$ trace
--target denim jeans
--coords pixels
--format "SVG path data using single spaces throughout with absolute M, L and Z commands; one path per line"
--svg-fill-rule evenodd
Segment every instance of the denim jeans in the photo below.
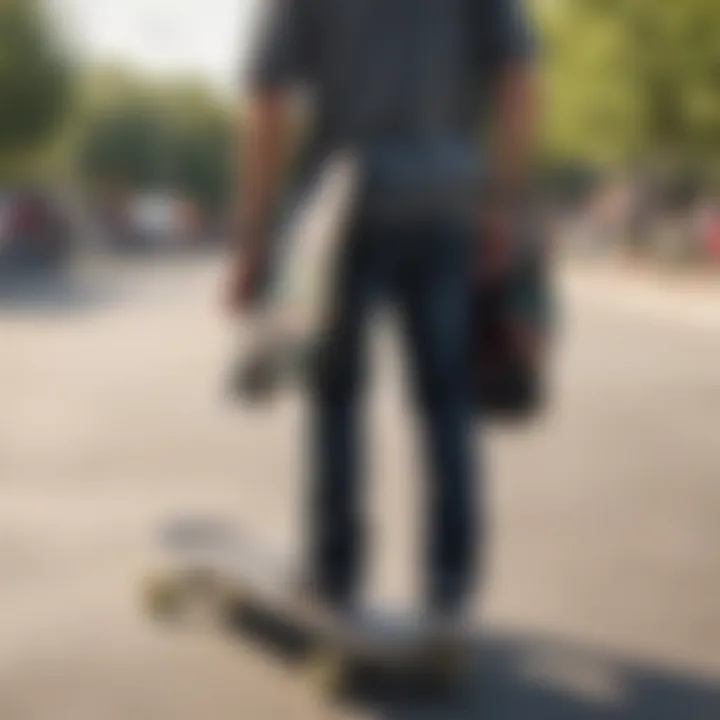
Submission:
M 428 603 L 458 602 L 471 588 L 476 561 L 478 499 L 473 446 L 473 414 L 470 391 L 470 338 L 471 232 L 458 223 L 437 221 L 431 223 L 378 226 L 367 221 L 357 223 L 339 262 L 335 298 L 330 325 L 319 354 L 311 402 L 309 524 L 311 565 L 323 592 L 336 599 L 354 594 L 364 566 L 365 537 L 363 495 L 363 468 L 366 451 L 362 437 L 362 398 L 367 378 L 366 347 L 368 323 L 374 303 L 379 299 L 389 300 L 397 311 L 408 356 L 414 400 L 422 420 L 423 436 L 419 442 L 426 470 L 427 539 L 424 547 Z

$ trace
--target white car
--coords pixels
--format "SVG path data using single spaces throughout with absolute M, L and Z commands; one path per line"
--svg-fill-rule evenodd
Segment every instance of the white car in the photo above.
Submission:
M 145 194 L 137 197 L 131 204 L 129 211 L 130 224 L 134 232 L 146 242 L 152 245 L 171 246 L 184 243 L 184 231 L 181 220 L 180 203 L 174 196 L 165 194 Z

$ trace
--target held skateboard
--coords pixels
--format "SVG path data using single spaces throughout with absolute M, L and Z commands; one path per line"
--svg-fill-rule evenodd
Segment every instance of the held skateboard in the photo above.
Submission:
M 231 390 L 235 396 L 249 400 L 266 399 L 280 385 L 298 380 L 304 381 L 321 335 L 327 326 L 329 314 L 332 310 L 336 260 L 346 236 L 352 218 L 360 183 L 360 171 L 358 157 L 349 152 L 335 152 L 327 159 L 293 207 L 293 211 L 281 227 L 274 245 L 278 248 L 267 289 L 255 310 L 241 326 L 241 346 L 232 369 Z

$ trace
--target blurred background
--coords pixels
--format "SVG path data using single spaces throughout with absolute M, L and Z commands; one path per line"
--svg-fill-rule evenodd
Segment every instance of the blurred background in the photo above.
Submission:
M 216 238 L 228 197 L 236 120 L 242 121 L 241 76 L 256 7 L 250 0 L 211 4 L 123 3 L 122 9 L 84 0 L 4 1 L 2 7 L 3 58 L 0 169 L 2 184 L 2 266 L 7 269 L 40 263 L 62 263 L 81 245 L 95 244 L 111 250 L 200 245 Z M 718 261 L 719 119 L 715 4 L 702 0 L 661 6 L 645 1 L 538 0 L 529 3 L 542 43 L 545 114 L 537 176 L 575 250 L 590 254 L 613 253 L 683 266 L 707 267 Z M 47 227 L 44 239 L 21 239 L 30 216 Z M 93 233 L 93 243 L 79 241 L 77 233 Z
M 239 78 L 258 4 L 249 0 L 0 0 L 0 704 L 1 720 L 330 717 L 350 717 L 304 695 L 298 683 L 246 648 L 152 631 L 138 616 L 133 588 L 147 558 L 148 538 L 159 519 L 186 511 L 230 512 L 278 549 L 297 546 L 301 410 L 292 398 L 254 415 L 223 404 L 220 387 L 233 336 L 219 309 L 220 254 L 243 115 Z M 491 494 L 495 533 L 490 589 L 482 607 L 489 633 L 484 681 L 461 706 L 384 707 L 367 711 L 368 717 L 457 719 L 716 720 L 720 715 L 720 47 L 718 0 L 526 0 L 542 40 L 543 124 L 535 175 L 558 252 L 557 280 L 562 302 L 552 409 L 540 423 L 518 433 L 490 429 L 486 453 L 493 470 Z M 380 332 L 380 375 L 371 418 L 376 516 L 384 545 L 372 583 L 380 595 L 403 597 L 414 584 L 416 453 L 400 395 L 395 346 Z

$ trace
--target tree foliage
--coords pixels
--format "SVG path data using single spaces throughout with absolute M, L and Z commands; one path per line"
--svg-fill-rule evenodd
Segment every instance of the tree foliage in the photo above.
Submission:
M 59 37 L 54 31 L 46 8 L 40 0 L 0 0 L 0 97 L 2 104 L 0 108 L 0 154 L 4 156 L 20 154 L 42 144 L 60 125 L 69 106 L 72 86 L 72 69 Z
M 97 184 L 118 183 L 135 190 L 158 189 L 179 191 L 213 209 L 222 204 L 229 182 L 232 158 L 231 135 L 231 116 L 228 108 L 201 83 L 186 80 L 155 82 L 135 77 L 116 69 L 105 69 L 90 80 L 84 129 L 80 152 L 81 173 L 90 182 Z
M 547 100 L 546 148 L 552 156 L 579 157 L 600 164 L 706 169 L 720 163 L 720 45 L 717 41 L 717 29 L 720 25 L 720 4 L 715 0 L 685 0 L 674 2 L 651 0 L 535 0 L 544 40 Z

